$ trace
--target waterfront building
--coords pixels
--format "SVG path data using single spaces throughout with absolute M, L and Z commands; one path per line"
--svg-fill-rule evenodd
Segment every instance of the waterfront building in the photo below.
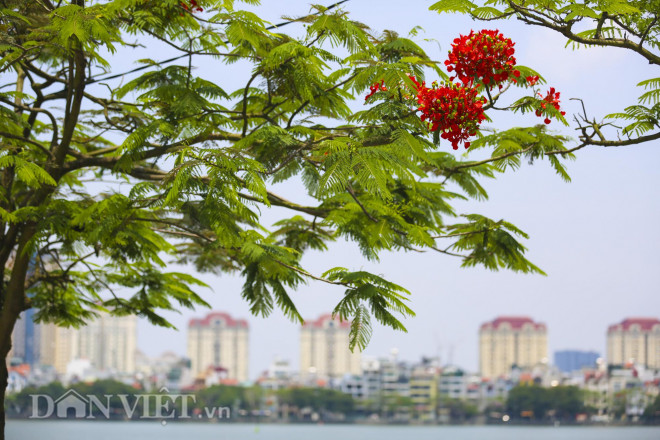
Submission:
M 366 389 L 367 389 L 365 377 L 364 375 L 345 374 L 341 379 L 335 381 L 334 388 L 342 392 L 342 393 L 350 395 L 354 399 L 361 400 L 366 398 Z
M 350 351 L 349 344 L 350 322 L 333 319 L 331 314 L 326 314 L 313 321 L 306 321 L 301 328 L 300 339 L 300 370 L 302 378 L 313 379 L 340 378 L 346 374 L 361 375 L 361 354 L 359 350 Z
M 430 421 L 435 421 L 437 414 L 438 392 L 438 368 L 422 364 L 413 367 L 411 373 L 409 383 L 409 396 L 413 404 L 414 413 L 419 420 Z
M 59 374 L 65 374 L 69 363 L 74 360 L 79 359 L 88 360 L 94 369 L 108 373 L 131 374 L 136 371 L 137 337 L 137 317 L 132 315 L 126 316 L 115 316 L 105 313 L 100 313 L 98 317 L 91 320 L 84 326 L 77 329 L 61 327 L 51 323 L 41 325 L 40 352 L 40 364 L 53 366 Z
M 398 349 L 391 349 L 391 355 L 387 358 L 380 359 L 381 379 L 381 394 L 386 397 L 395 395 L 402 396 L 409 396 L 410 388 L 410 382 L 411 368 L 409 364 L 398 359 Z
M 449 399 L 464 399 L 467 397 L 468 383 L 469 378 L 463 370 L 454 366 L 448 366 L 443 369 L 439 382 L 439 391 L 440 395 Z
M 75 330 L 71 328 L 61 327 L 51 323 L 46 323 L 41 326 L 42 337 L 39 344 L 40 360 L 41 364 L 53 367 L 58 374 L 65 374 L 67 369 L 67 365 L 74 359 L 76 351 L 75 344 L 76 346 Z
M 268 370 L 262 372 L 262 374 L 257 378 L 256 382 L 262 388 L 275 391 L 281 389 L 289 388 L 294 382 L 294 375 L 289 360 L 281 359 L 277 356 L 271 363 Z
M 152 357 L 138 351 L 136 358 L 136 372 L 140 380 L 142 387 L 147 391 L 156 391 L 164 387 L 171 392 L 175 392 L 181 390 L 182 386 L 190 385 L 193 381 L 189 368 L 190 364 L 188 359 L 171 351 L 165 352 L 158 356 Z
M 632 363 L 649 368 L 660 368 L 660 320 L 653 318 L 626 318 L 622 322 L 609 326 L 607 333 L 607 361 L 609 365 L 624 365 L 628 363 Z
M 380 396 L 382 387 L 381 372 L 381 367 L 380 362 L 376 359 L 367 358 L 362 360 L 362 375 L 364 379 L 365 387 L 364 394 L 366 398 L 377 398 Z
M 188 327 L 187 355 L 191 363 L 191 371 L 193 375 L 204 375 L 211 367 L 216 370 L 220 367 L 225 373 L 226 378 L 239 382 L 245 382 L 248 378 L 248 322 L 243 319 L 235 319 L 226 313 L 213 311 L 200 319 L 190 319 Z
M 36 366 L 39 362 L 40 352 L 40 337 L 41 325 L 34 322 L 35 309 L 31 308 L 21 313 L 15 324 L 12 334 L 12 347 L 7 357 L 10 362 L 18 364 L 26 364 L 32 367 Z
M 535 322 L 529 317 L 507 316 L 499 317 L 492 321 L 482 324 L 479 332 L 480 374 L 486 378 L 494 378 L 508 375 L 512 367 L 529 368 L 540 363 L 547 362 L 547 329 L 544 323 Z
M 135 363 L 137 351 L 137 317 L 133 315 L 121 316 L 113 316 L 102 312 L 97 318 L 77 330 L 79 340 L 77 358 L 88 359 L 97 370 L 128 374 L 134 373 L 136 369 Z

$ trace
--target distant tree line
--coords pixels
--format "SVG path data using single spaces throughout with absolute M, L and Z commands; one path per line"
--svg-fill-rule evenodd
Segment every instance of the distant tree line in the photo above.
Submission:
M 355 408 L 355 401 L 351 396 L 335 390 L 316 388 L 298 388 L 284 389 L 266 395 L 267 391 L 258 386 L 247 387 L 223 385 L 216 385 L 204 389 L 180 392 L 185 395 L 194 395 L 194 399 L 187 398 L 186 414 L 201 415 L 205 418 L 212 418 L 205 412 L 206 408 L 228 408 L 231 416 L 226 419 L 253 419 L 268 415 L 268 409 L 275 406 L 287 408 L 287 418 L 293 421 L 304 421 L 313 413 L 326 416 L 340 414 L 345 416 L 352 415 Z M 8 396 L 5 405 L 7 416 L 14 418 L 27 418 L 34 414 L 33 407 L 36 395 L 48 396 L 55 402 L 71 389 L 84 398 L 88 396 L 95 396 L 105 405 L 109 403 L 110 419 L 128 419 L 123 403 L 116 396 L 124 395 L 134 414 L 129 418 L 137 419 L 143 413 L 145 397 L 157 394 L 168 394 L 173 397 L 180 393 L 169 393 L 166 389 L 159 393 L 146 393 L 141 390 L 114 380 L 101 380 L 90 384 L 77 383 L 65 388 L 59 381 L 40 387 L 26 387 L 21 392 Z M 182 398 L 170 399 L 171 404 L 166 411 L 174 410 L 175 415 L 179 416 L 184 413 L 182 407 L 184 403 Z M 103 418 L 102 410 L 91 404 L 92 411 L 91 415 L 97 418 Z M 37 414 L 42 415 L 47 410 L 39 406 Z M 45 406 L 43 398 L 38 398 L 37 405 Z M 70 412 L 68 417 L 74 417 L 74 413 Z M 113 396 L 109 400 L 104 396 Z M 51 417 L 57 417 L 54 412 Z M 153 412 L 153 408 L 147 410 Z
M 44 406 L 43 399 L 32 397 L 37 395 L 48 396 L 56 401 L 71 389 L 83 397 L 90 395 L 95 396 L 105 403 L 104 396 L 109 395 L 118 396 L 123 394 L 131 397 L 127 399 L 134 410 L 135 417 L 142 413 L 143 408 L 141 399 L 132 398 L 142 392 L 133 387 L 114 380 L 100 380 L 92 383 L 77 383 L 65 388 L 60 382 L 54 382 L 40 387 L 28 386 L 18 393 L 8 395 L 5 402 L 5 409 L 7 417 L 14 418 L 27 418 L 33 415 L 33 404 Z M 110 419 L 126 418 L 122 403 L 117 399 L 110 399 Z M 92 416 L 99 419 L 102 415 L 100 409 L 92 405 Z M 38 407 L 36 414 L 43 415 L 47 409 Z M 55 413 L 51 416 L 55 418 Z
M 216 385 L 204 389 L 181 392 L 185 395 L 194 395 L 194 400 L 188 397 L 186 413 L 206 419 L 214 418 L 204 411 L 208 408 L 225 408 L 228 412 L 225 421 L 272 419 L 293 422 L 336 421 L 351 421 L 377 415 L 380 420 L 392 420 L 401 418 L 416 419 L 421 416 L 411 398 L 399 395 L 381 396 L 360 400 L 340 391 L 323 388 L 297 387 L 270 391 L 255 385 L 250 387 Z M 546 388 L 536 385 L 520 385 L 511 389 L 505 402 L 493 402 L 482 411 L 469 401 L 439 396 L 437 400 L 437 411 L 445 414 L 449 423 L 474 423 L 481 414 L 508 414 L 512 422 L 524 422 L 541 423 L 551 421 L 575 422 L 577 414 L 592 414 L 594 409 L 585 404 L 585 392 L 574 386 L 561 386 Z M 109 419 L 139 418 L 143 411 L 146 399 L 140 397 L 159 393 L 149 393 L 114 380 L 101 380 L 93 383 L 76 383 L 67 388 L 57 382 L 39 387 L 27 387 L 18 393 L 8 396 L 5 409 L 8 416 L 14 418 L 29 418 L 33 413 L 34 395 L 48 395 L 55 401 L 71 389 L 82 396 L 95 396 L 104 404 L 109 403 Z M 645 410 L 642 419 L 645 423 L 660 424 L 660 395 Z M 173 410 L 178 418 L 183 412 L 183 398 L 173 399 L 167 412 Z M 121 401 L 117 397 L 124 394 L 133 411 L 132 418 L 128 416 Z M 101 410 L 92 404 L 91 416 L 98 419 L 106 419 Z M 45 409 L 39 406 L 37 413 L 43 416 Z M 167 389 L 159 394 L 168 394 Z M 178 393 L 168 393 L 174 397 Z
M 573 386 L 559 386 L 548 388 L 541 387 L 537 385 L 519 385 L 510 390 L 506 403 L 506 411 L 513 420 L 527 420 L 540 421 L 550 419 L 555 420 L 574 421 L 577 415 L 591 410 L 584 403 L 584 392 L 577 387 Z

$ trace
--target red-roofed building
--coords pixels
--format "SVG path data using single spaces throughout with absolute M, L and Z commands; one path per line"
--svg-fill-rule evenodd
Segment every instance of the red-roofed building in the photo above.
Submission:
M 326 328 L 334 326 L 345 329 L 350 329 L 350 321 L 341 321 L 337 319 L 333 320 L 332 315 L 330 314 L 323 314 L 318 319 L 309 321 L 305 321 L 303 324 L 303 328 L 314 328 L 319 329 Z
M 483 377 L 492 378 L 509 375 L 512 367 L 528 368 L 543 362 L 547 362 L 547 329 L 545 324 L 536 322 L 525 316 L 502 316 L 481 325 L 479 333 L 480 341 L 480 372 Z
M 482 324 L 481 329 L 489 329 L 509 328 L 515 330 L 520 330 L 524 328 L 545 329 L 545 324 L 534 322 L 531 318 L 523 316 L 501 316 L 492 321 Z
M 226 372 L 226 379 L 242 382 L 248 380 L 248 322 L 243 319 L 236 319 L 224 312 L 214 311 L 201 318 L 190 319 L 188 326 L 188 337 L 187 354 L 191 361 L 191 370 L 193 375 L 202 377 L 211 368 L 216 370 L 220 368 Z
M 628 318 L 617 324 L 609 326 L 607 333 L 607 350 L 608 364 L 613 365 L 623 365 L 627 363 L 632 363 L 645 366 L 647 368 L 660 368 L 660 320 L 653 318 L 641 318 Z
M 361 356 L 358 348 L 352 353 L 349 348 L 349 342 L 350 322 L 332 318 L 332 314 L 326 314 L 313 321 L 305 321 L 301 329 L 301 356 L 300 361 L 301 373 L 305 378 L 312 379 L 338 378 L 346 374 L 361 374 Z

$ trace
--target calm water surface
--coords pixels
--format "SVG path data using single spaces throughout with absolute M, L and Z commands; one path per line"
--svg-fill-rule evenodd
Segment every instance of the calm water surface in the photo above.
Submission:
M 9 420 L 6 425 L 7 440 L 133 440 L 242 440 L 246 439 L 263 440 L 361 440 L 365 439 L 384 440 L 653 440 L 660 440 L 660 427 L 524 427 L 502 426 L 366 426 L 344 425 L 276 425 L 170 423 L 164 426 L 157 422 L 53 421 L 37 421 Z

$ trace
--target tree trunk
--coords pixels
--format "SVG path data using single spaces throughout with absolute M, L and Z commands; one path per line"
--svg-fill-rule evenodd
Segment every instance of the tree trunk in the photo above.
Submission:
M 2 357 L 3 361 L 0 364 L 0 387 L 2 387 L 3 392 L 1 393 L 0 408 L 0 440 L 5 440 L 5 398 L 6 390 L 8 383 L 8 372 L 6 360 L 6 354 Z
M 29 307 L 25 294 L 25 284 L 30 260 L 30 256 L 26 249 L 28 243 L 34 234 L 35 228 L 34 223 L 25 226 L 18 243 L 15 260 L 11 272 L 11 276 L 5 290 L 1 294 L 2 303 L 0 313 L 0 364 L 0 385 L 2 392 L 2 399 L 0 407 L 0 440 L 4 440 L 5 414 L 5 398 L 8 382 L 7 357 L 11 348 L 12 343 L 11 339 L 13 330 L 20 313 Z
M 11 329 L 8 334 L 8 338 L 4 333 L 6 328 L 10 328 L 5 321 L 5 308 L 4 306 L 1 315 L 0 336 L 0 388 L 2 391 L 0 394 L 2 396 L 0 400 L 0 440 L 5 440 L 5 400 L 8 383 L 8 368 L 7 364 L 9 361 L 7 357 L 11 348 L 11 337 L 13 328 L 18 316 L 18 313 L 11 323 Z

